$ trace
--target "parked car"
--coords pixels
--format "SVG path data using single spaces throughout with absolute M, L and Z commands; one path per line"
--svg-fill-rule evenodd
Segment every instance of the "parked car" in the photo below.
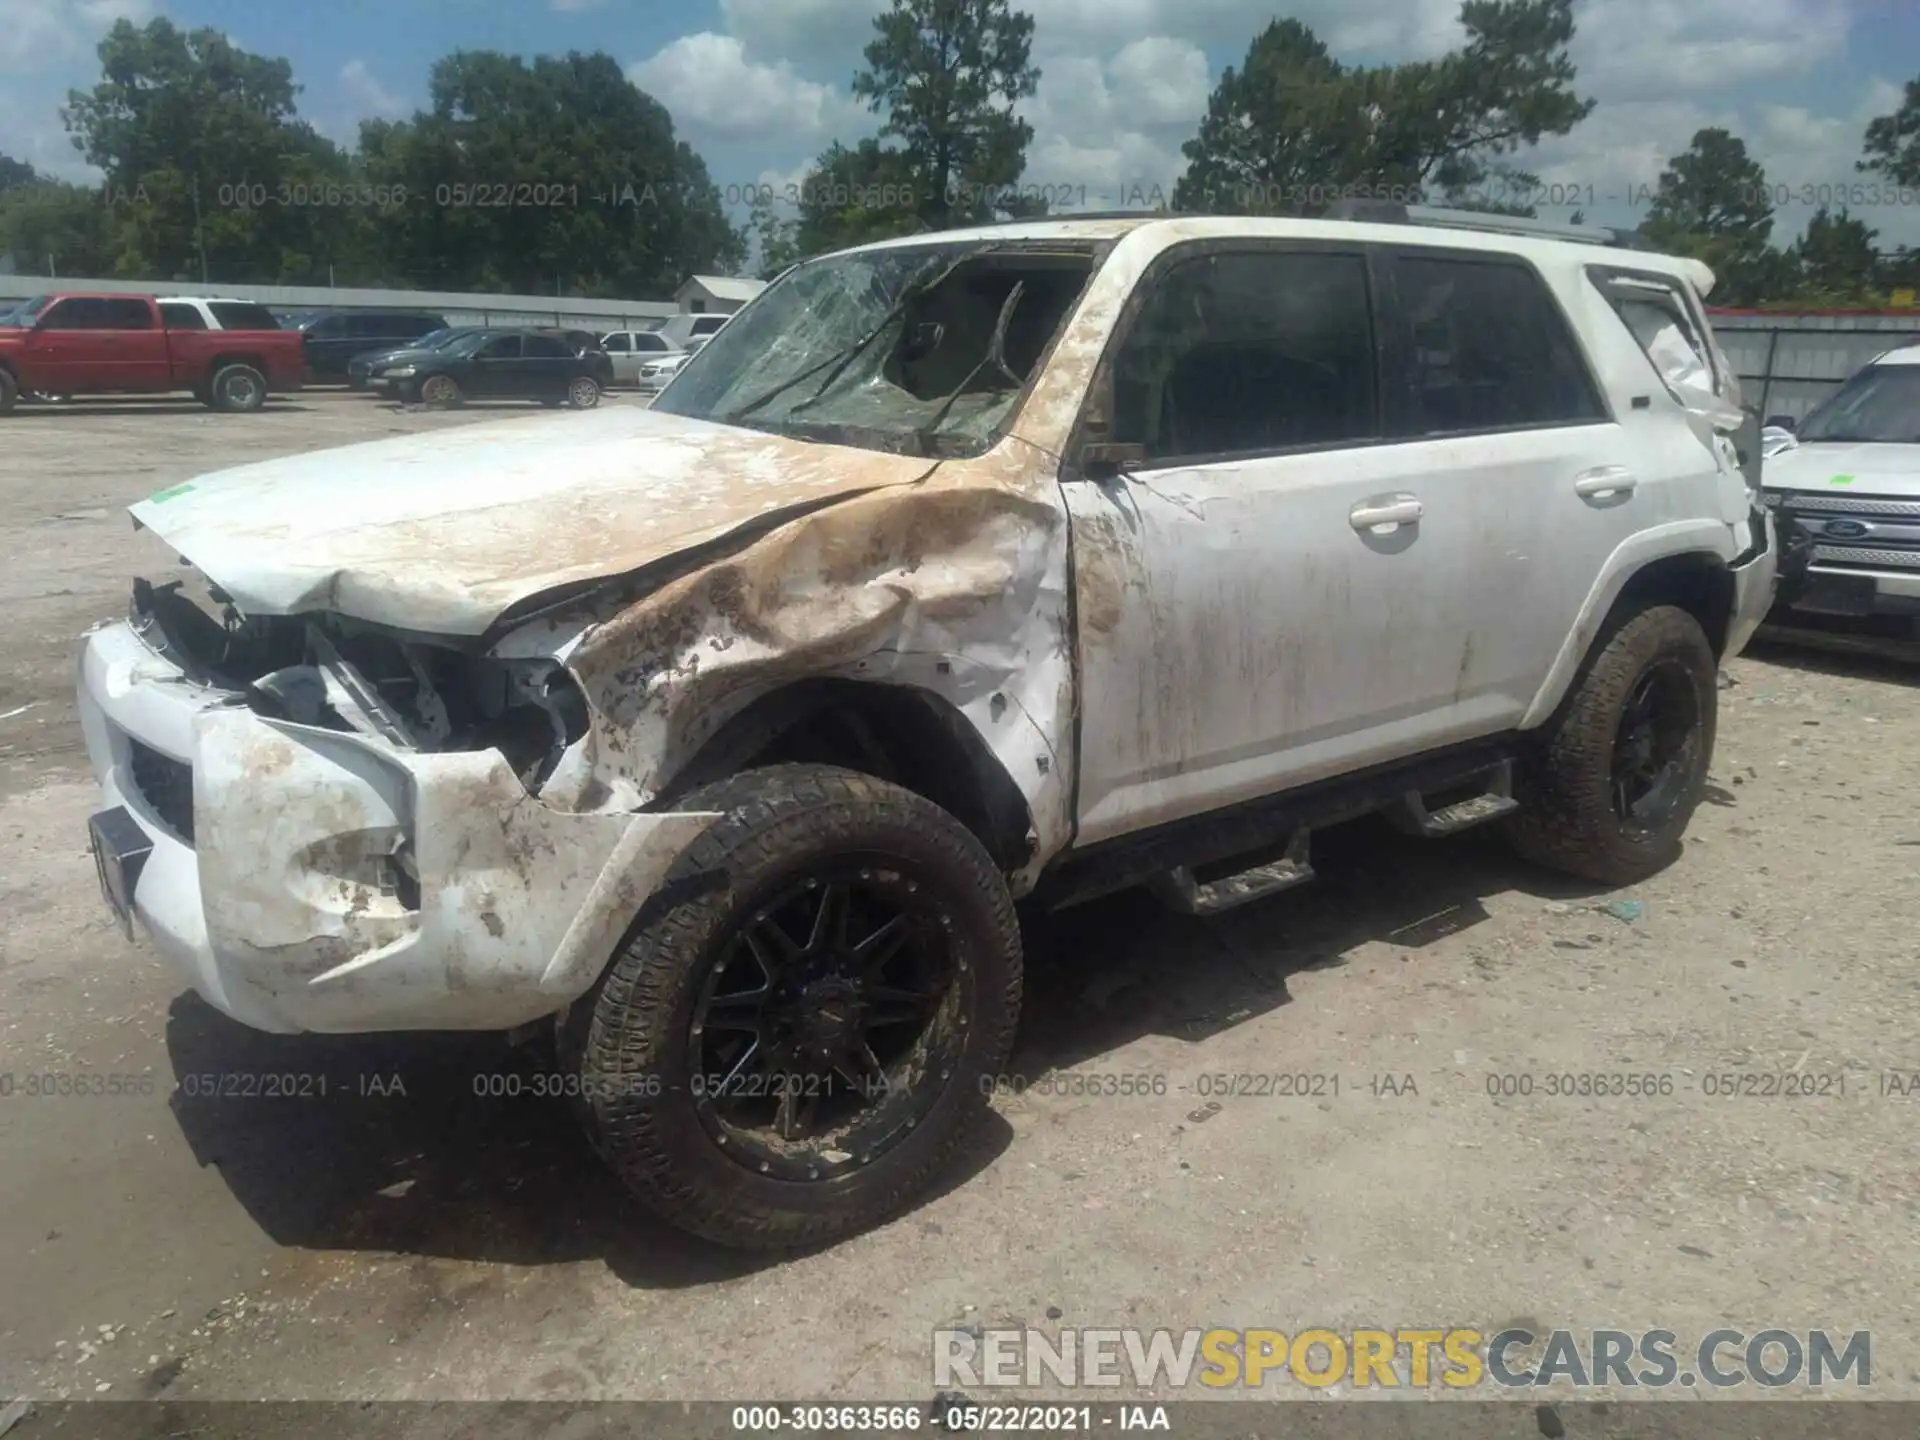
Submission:
M 486 327 L 473 326 L 443 327 L 429 332 L 409 344 L 394 348 L 367 352 L 353 357 L 348 363 L 347 380 L 351 389 L 384 388 L 382 380 L 386 370 L 397 364 L 401 364 L 423 352 L 436 350 L 465 336 L 477 333 Z
M 638 1198 L 669 1222 L 736 1247 L 812 1245 L 868 1227 L 920 1196 L 982 1120 L 1005 1069 L 1023 991 L 1017 897 L 1037 912 L 1140 884 L 1181 912 L 1207 917 L 1310 881 L 1315 830 L 1374 810 L 1427 837 L 1499 820 L 1525 856 L 1607 886 L 1640 881 L 1674 860 L 1713 763 L 1719 666 L 1741 650 L 1769 604 L 1777 560 L 1753 451 L 1737 450 L 1738 388 L 1705 320 L 1706 266 L 1631 248 L 1614 232 L 1382 206 L 1374 219 L 1071 218 L 914 236 L 799 263 L 743 310 L 651 407 L 614 407 L 565 428 L 511 421 L 247 464 L 133 506 L 163 564 L 185 555 L 222 593 L 217 619 L 180 591 L 135 583 L 134 616 L 88 634 L 78 708 L 105 805 L 90 824 L 104 895 L 217 1009 L 277 1032 L 547 1028 L 593 1143 Z M 1650 298 L 1692 351 L 1703 385 L 1677 385 L 1623 309 Z
M 685 349 L 671 352 L 656 359 L 649 359 L 639 366 L 636 385 L 643 393 L 657 394 L 677 375 L 684 366 L 707 342 L 706 336 L 689 340 Z
M 487 328 L 386 368 L 382 378 L 405 402 L 440 406 L 455 405 L 469 400 L 522 399 L 589 409 L 598 404 L 602 390 L 599 373 L 607 357 L 595 352 L 577 353 L 557 334 L 534 330 Z
M 706 339 L 718 333 L 732 318 L 730 314 L 683 313 L 668 317 L 652 332 L 667 340 L 675 349 L 687 349 L 693 339 Z
M 1804 553 L 1806 571 L 1782 587 L 1777 624 L 1823 628 L 1828 621 L 1873 621 L 1866 629 L 1903 639 L 1920 635 L 1920 343 L 1911 343 L 1880 354 L 1798 424 L 1783 416 L 1769 417 L 1765 485 L 1768 504 L 1774 508 L 1783 529 Z
M 269 394 L 299 390 L 305 379 L 300 337 L 284 330 L 179 328 L 165 321 L 160 303 L 150 295 L 46 294 L 15 313 L 11 326 L 0 328 L 0 414 L 11 408 L 22 391 L 54 397 L 100 394 L 188 391 L 212 408 L 230 411 L 259 410 Z
M 347 309 L 326 309 L 298 314 L 289 324 L 302 334 L 310 373 L 316 381 L 343 382 L 347 380 L 352 357 L 372 351 L 394 349 L 414 342 L 432 331 L 447 328 L 442 315 L 423 311 Z
M 606 333 L 601 338 L 602 348 L 610 355 L 615 383 L 627 385 L 638 384 L 641 366 L 676 352 L 677 348 L 668 337 L 656 331 L 625 330 Z

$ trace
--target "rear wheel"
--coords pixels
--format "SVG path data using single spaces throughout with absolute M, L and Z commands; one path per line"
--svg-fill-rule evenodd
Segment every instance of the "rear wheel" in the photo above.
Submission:
M 644 909 L 596 992 L 577 1005 L 567 1033 L 593 1142 L 637 1197 L 671 1224 L 738 1248 L 767 1248 L 829 1241 L 870 1227 L 912 1201 L 953 1154 L 986 1107 L 985 1093 L 1011 1047 L 1022 985 L 1020 936 L 1006 885 L 978 840 L 948 813 L 906 789 L 836 767 L 791 764 L 749 772 L 689 794 L 680 807 L 723 815 L 690 846 Z
M 421 382 L 418 391 L 421 401 L 429 406 L 450 407 L 460 405 L 465 399 L 460 386 L 452 377 L 444 375 L 431 375 Z
M 260 410 L 265 402 L 267 390 L 264 376 L 253 366 L 237 362 L 221 366 L 212 376 L 207 387 L 208 401 L 214 409 L 225 412 L 251 412 Z
M 1520 853 L 1545 865 L 1608 884 L 1627 884 L 1643 879 L 1670 863 L 1705 789 L 1717 727 L 1717 658 L 1695 617 L 1674 606 L 1657 606 L 1623 620 L 1605 642 L 1542 737 L 1543 745 L 1526 772 L 1528 792 L 1509 830 Z
M 598 382 L 590 376 L 581 376 L 574 379 L 569 386 L 567 402 L 574 409 L 589 409 L 597 406 L 601 397 L 601 388 Z

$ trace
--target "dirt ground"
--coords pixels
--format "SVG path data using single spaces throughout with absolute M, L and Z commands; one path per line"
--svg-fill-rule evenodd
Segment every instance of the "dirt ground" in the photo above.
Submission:
M 1680 864 L 1627 895 L 1584 892 L 1523 867 L 1475 835 L 1429 846 L 1359 826 L 1328 845 L 1321 883 L 1213 923 L 1177 918 L 1134 896 L 1085 907 L 1036 937 L 1018 1073 L 1166 1076 L 1162 1096 L 1010 1096 L 942 1191 L 882 1231 L 814 1255 L 749 1261 L 687 1242 L 638 1216 L 575 1138 L 557 1102 L 476 1096 L 473 1077 L 542 1063 L 492 1037 L 273 1038 L 244 1031 L 201 1004 L 108 920 L 84 845 L 94 799 L 71 703 L 70 663 L 82 629 L 124 607 L 129 578 L 156 558 L 122 508 L 152 490 L 229 464 L 502 413 L 412 414 L 356 397 L 312 393 L 255 416 L 214 416 L 188 403 L 26 408 L 0 423 L 0 601 L 0 1074 L 14 1077 L 0 1108 L 0 1398 L 926 1398 L 932 1391 L 930 1332 L 951 1325 L 1331 1328 L 1530 1324 L 1538 1328 L 1872 1330 L 1875 1398 L 1920 1396 L 1919 1096 L 1899 1093 L 1920 1070 L 1914 886 L 1920 851 L 1920 671 L 1764 649 L 1731 665 L 1712 788 Z M 324 1098 L 210 1100 L 192 1078 L 248 1072 L 326 1077 Z M 1204 1098 L 1204 1074 L 1337 1076 L 1313 1098 Z M 1548 1098 L 1554 1074 L 1670 1076 L 1668 1097 Z M 129 1094 L 28 1098 L 27 1075 L 81 1071 L 138 1077 Z M 1780 1074 L 1828 1078 L 1821 1097 L 1708 1094 Z M 1533 1096 L 1488 1094 L 1525 1075 Z

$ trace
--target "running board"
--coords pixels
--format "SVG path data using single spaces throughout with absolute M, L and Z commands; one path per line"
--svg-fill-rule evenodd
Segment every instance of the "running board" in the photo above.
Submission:
M 1504 761 L 1486 773 L 1486 791 L 1430 812 L 1420 791 L 1409 790 L 1386 813 L 1397 827 L 1411 834 L 1431 838 L 1445 837 L 1511 813 L 1519 807 L 1513 796 L 1513 761 Z
M 1308 859 L 1310 830 L 1303 826 L 1292 833 L 1285 856 L 1203 884 L 1197 882 L 1190 867 L 1181 865 L 1152 877 L 1147 883 L 1158 898 L 1177 911 L 1206 917 L 1238 907 L 1311 881 L 1315 873 Z

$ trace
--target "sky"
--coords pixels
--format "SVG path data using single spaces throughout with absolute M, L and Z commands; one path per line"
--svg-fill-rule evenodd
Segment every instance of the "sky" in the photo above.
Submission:
M 362 117 L 402 117 L 425 100 L 432 61 L 454 48 L 489 48 L 524 54 L 606 50 L 638 85 L 661 100 L 741 214 L 754 186 L 792 186 L 827 143 L 870 135 L 879 123 L 848 90 L 882 0 L 368 0 L 0 0 L 0 150 L 66 179 L 94 179 L 71 146 L 57 114 L 67 90 L 97 81 L 96 42 L 115 19 L 165 15 L 183 27 L 216 26 L 246 50 L 287 57 L 301 86 L 301 114 L 323 131 L 349 144 Z M 1777 207 L 1776 242 L 1797 235 L 1816 197 L 1873 183 L 1853 170 L 1867 120 L 1896 109 L 1905 82 L 1920 75 L 1920 4 L 1915 0 L 1576 0 L 1578 89 L 1599 102 L 1589 120 L 1520 161 L 1599 223 L 1636 223 L 1660 171 L 1701 126 L 1722 125 L 1744 139 L 1787 204 Z M 1180 144 L 1192 135 L 1222 68 L 1241 63 L 1251 38 L 1278 14 L 1306 21 L 1343 60 L 1374 63 L 1438 55 L 1459 41 L 1458 0 L 1015 0 L 1037 19 L 1033 57 L 1043 75 L 1024 112 L 1036 129 L 1025 178 L 1076 208 L 1139 208 L 1169 194 L 1183 167 Z M 1888 244 L 1920 244 L 1920 196 L 1910 205 L 1854 206 Z

